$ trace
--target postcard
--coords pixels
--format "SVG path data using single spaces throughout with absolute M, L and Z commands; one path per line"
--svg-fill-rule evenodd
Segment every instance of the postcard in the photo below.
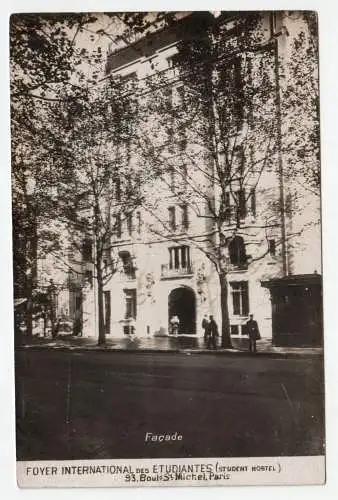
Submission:
M 322 287 L 318 31 L 317 13 L 310 11 L 187 11 L 181 12 L 30 13 L 10 15 L 11 133 L 17 481 L 20 487 L 297 485 L 325 483 L 325 422 Z

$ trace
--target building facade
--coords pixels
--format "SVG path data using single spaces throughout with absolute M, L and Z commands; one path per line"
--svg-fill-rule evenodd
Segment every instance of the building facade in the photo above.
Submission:
M 105 334 L 110 337 L 135 336 L 148 337 L 174 334 L 175 317 L 179 320 L 178 335 L 203 336 L 202 318 L 212 314 L 221 327 L 221 286 L 218 264 L 222 261 L 226 267 L 228 307 L 231 337 L 237 338 L 245 334 L 244 327 L 250 313 L 255 314 L 263 338 L 273 338 L 273 300 L 267 283 L 290 276 L 321 274 L 320 205 L 319 196 L 306 190 L 301 159 L 295 160 L 288 138 L 297 132 L 297 122 L 311 123 L 313 110 L 290 103 L 293 51 L 300 34 L 303 45 L 308 43 L 309 34 L 303 16 L 286 12 L 274 13 L 265 12 L 254 17 L 251 46 L 243 48 L 241 39 L 242 27 L 248 19 L 246 14 L 228 13 L 217 19 L 207 13 L 188 15 L 174 25 L 155 32 L 131 45 L 108 54 L 107 74 L 121 78 L 128 86 L 128 81 L 148 82 L 155 78 L 166 81 L 165 91 L 170 100 L 170 116 L 176 116 L 176 130 L 168 125 L 169 118 L 151 112 L 144 121 L 144 133 L 151 135 L 161 152 L 155 159 L 160 165 L 157 175 L 144 187 L 146 191 L 145 202 L 121 220 L 113 238 L 114 270 L 103 290 Z M 252 100 L 263 94 L 260 89 L 271 87 L 271 95 L 264 98 L 254 109 L 250 119 L 246 113 L 233 146 L 233 161 L 242 176 L 233 177 L 224 190 L 216 178 L 214 162 L 198 142 L 199 135 L 191 121 L 184 121 L 188 115 L 182 112 L 185 88 L 185 80 L 174 63 L 179 41 L 188 34 L 199 32 L 217 22 L 219 26 L 217 42 L 225 53 L 224 67 L 231 70 L 236 80 L 237 63 L 241 65 L 239 76 L 247 83 L 250 68 L 251 88 L 257 88 Z M 96 245 L 90 239 L 84 241 L 82 254 L 67 279 L 58 304 L 58 312 L 74 321 L 80 319 L 82 335 L 97 336 L 98 325 L 97 306 L 97 287 L 93 262 Z M 146 94 L 141 92 L 141 110 L 150 109 L 153 101 L 163 99 L 163 88 L 157 95 L 158 83 Z M 225 209 L 221 225 L 213 214 L 221 200 Z M 222 237 L 225 242 L 223 255 L 219 255 Z M 237 81 L 232 92 L 240 92 L 241 86 Z M 314 66 L 312 77 L 318 80 L 317 70 Z M 111 254 L 105 265 L 111 267 Z M 263 53 L 266 66 L 262 67 Z M 262 78 L 268 73 L 268 82 Z

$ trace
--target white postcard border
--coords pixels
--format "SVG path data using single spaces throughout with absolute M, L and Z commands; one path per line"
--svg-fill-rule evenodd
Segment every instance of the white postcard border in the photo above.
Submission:
M 321 485 L 325 483 L 325 456 L 303 456 L 301 457 L 264 457 L 236 458 L 211 458 L 175 459 L 68 460 L 58 461 L 17 461 L 17 474 L 18 486 L 22 488 L 51 487 L 104 487 L 181 486 L 193 486 L 276 485 Z

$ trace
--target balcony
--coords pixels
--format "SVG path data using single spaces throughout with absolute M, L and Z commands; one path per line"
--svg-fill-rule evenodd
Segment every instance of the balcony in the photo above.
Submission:
M 191 264 L 186 266 L 182 266 L 177 268 L 172 268 L 167 264 L 163 264 L 161 267 L 161 279 L 170 279 L 186 277 L 192 277 L 193 275 L 193 268 Z
M 248 270 L 248 263 L 246 262 L 244 263 L 234 264 L 230 263 L 228 266 L 228 272 L 233 272 L 231 273 L 238 272 L 243 272 Z

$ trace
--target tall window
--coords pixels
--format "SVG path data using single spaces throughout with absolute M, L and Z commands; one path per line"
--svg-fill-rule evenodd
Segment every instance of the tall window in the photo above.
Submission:
M 249 302 L 248 285 L 248 281 L 241 281 L 239 282 L 230 282 L 231 292 L 232 297 L 233 315 L 248 316 L 249 312 Z
M 129 213 L 127 217 L 127 225 L 128 235 L 130 236 L 132 235 L 133 227 L 133 214 L 131 213 Z
M 245 189 L 241 189 L 236 192 L 236 196 L 237 214 L 238 218 L 241 219 L 245 218 L 247 213 L 246 208 Z
M 182 206 L 181 204 L 181 220 L 182 228 L 186 230 L 188 229 L 189 225 L 188 211 L 188 207 L 187 204 L 183 204 Z
M 236 236 L 230 240 L 228 244 L 229 254 L 231 264 L 237 266 L 242 266 L 246 264 L 246 255 L 245 246 L 243 238 L 239 236 Z
M 251 208 L 251 212 L 252 216 L 256 217 L 256 195 L 255 188 L 251 188 L 250 192 Z
M 120 214 L 116 214 L 115 229 L 115 233 L 118 238 L 121 238 L 122 233 L 122 229 L 121 216 Z
M 91 261 L 93 256 L 92 254 L 93 252 L 93 247 L 92 240 L 91 240 L 87 238 L 83 241 L 82 248 L 82 255 L 84 260 L 87 261 Z
M 119 178 L 117 177 L 116 176 L 113 180 L 114 197 L 117 203 L 121 201 L 121 182 Z
M 142 221 L 141 216 L 141 212 L 138 211 L 136 214 L 136 218 L 137 232 L 139 235 L 141 232 L 141 227 Z
M 124 273 L 129 277 L 131 278 L 135 278 L 135 270 L 132 258 L 129 252 L 127 251 L 120 251 L 119 254 L 120 259 L 122 260 Z
M 244 105 L 243 102 L 243 85 L 242 74 L 241 61 L 240 57 L 236 57 L 230 66 L 233 80 L 232 85 L 235 91 L 234 94 L 233 107 L 234 115 L 240 123 L 243 118 Z
M 181 168 L 181 173 L 183 184 L 183 185 L 184 190 L 187 186 L 188 180 L 188 172 L 187 165 L 185 164 L 183 164 Z
M 137 310 L 137 306 L 136 289 L 126 289 L 124 290 L 125 296 L 125 319 L 136 319 Z
M 176 214 L 175 207 L 170 207 L 168 208 L 169 220 L 169 227 L 172 231 L 176 230 Z
M 236 172 L 238 177 L 242 178 L 244 174 L 245 158 L 243 146 L 237 146 L 235 150 L 235 166 Z
M 169 170 L 170 176 L 170 188 L 172 192 L 175 192 L 176 188 L 176 173 L 174 168 L 170 168 L 170 172 Z
M 184 246 L 174 247 L 169 248 L 169 269 L 185 269 L 190 268 L 191 263 L 190 260 L 190 247 L 185 245 Z
M 231 218 L 231 209 L 230 196 L 230 192 L 227 192 L 223 195 L 225 196 L 224 201 L 224 217 L 226 222 L 230 222 Z
M 179 141 L 179 146 L 181 151 L 185 151 L 187 147 L 187 137 L 186 130 L 185 128 L 181 128 L 180 132 Z
M 276 243 L 275 239 L 270 239 L 268 242 L 268 246 L 269 252 L 271 256 L 275 256 L 276 254 Z

